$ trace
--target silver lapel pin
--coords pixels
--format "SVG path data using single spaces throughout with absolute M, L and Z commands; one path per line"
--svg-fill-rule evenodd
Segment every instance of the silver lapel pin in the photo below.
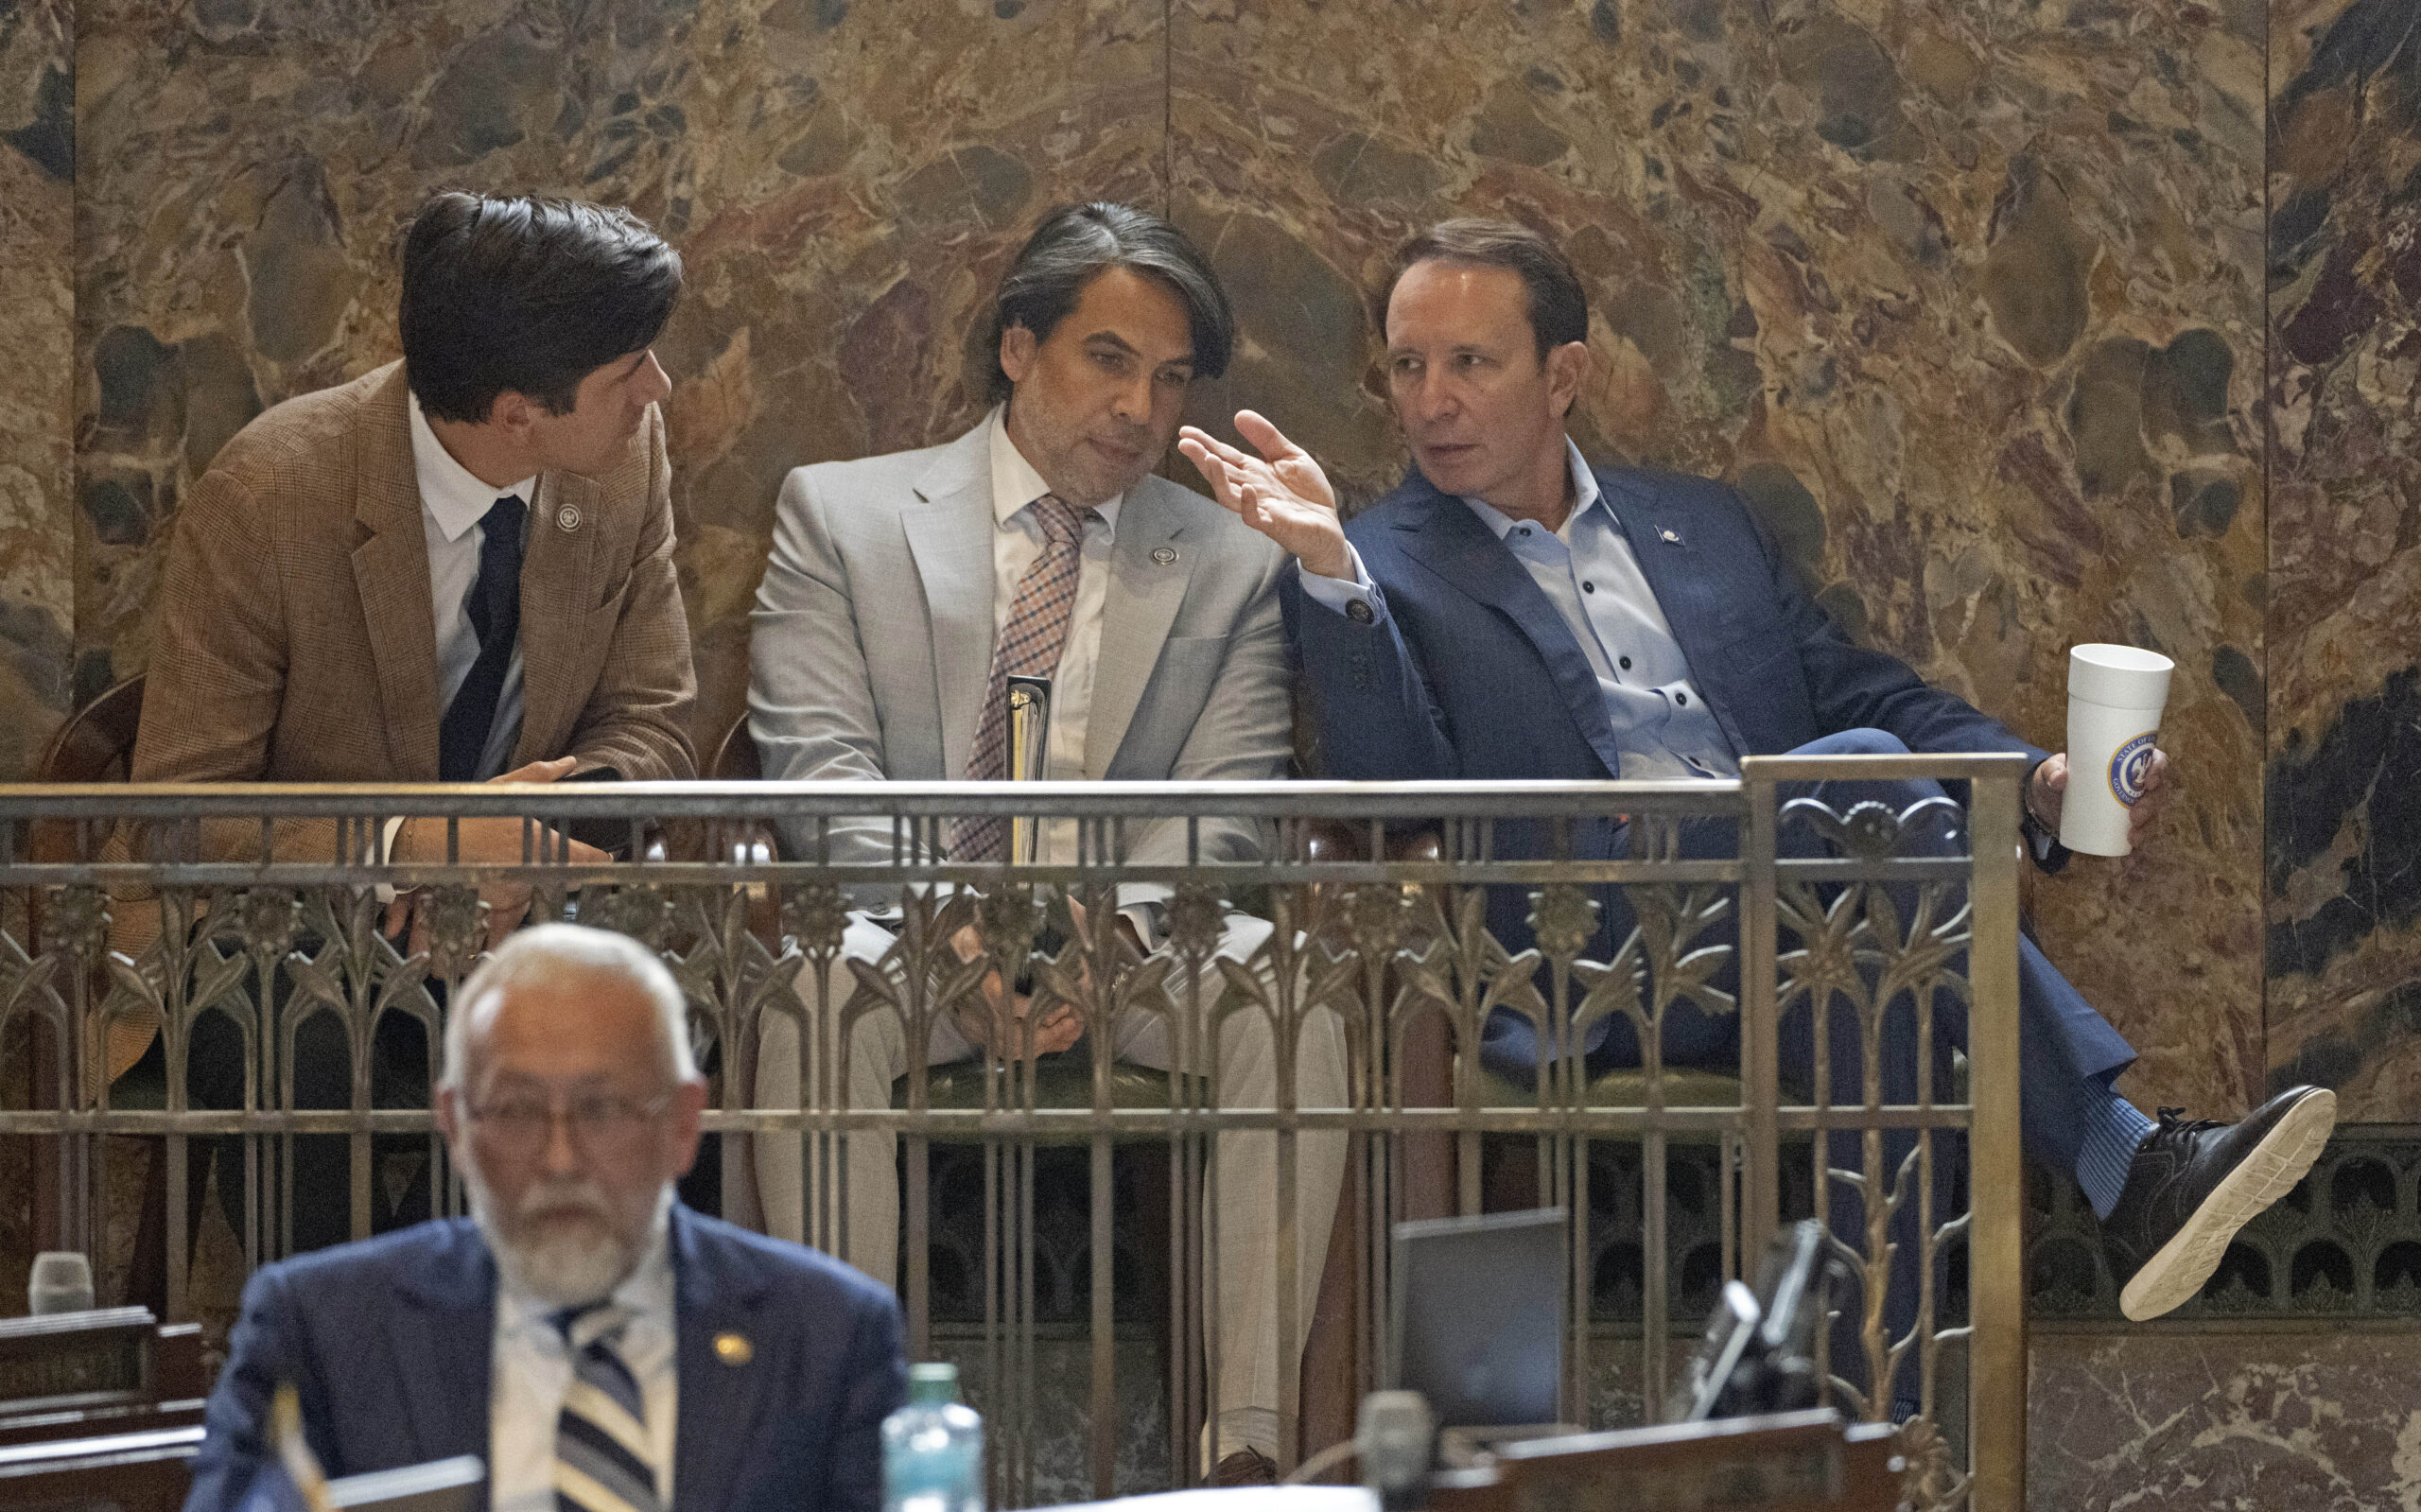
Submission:
M 566 532 L 575 531 L 581 524 L 581 513 L 575 505 L 565 504 L 556 512 L 555 522 L 559 529 Z
M 1163 546 L 1154 549 L 1151 554 L 1153 562 L 1164 566 L 1175 564 L 1179 558 L 1179 552 L 1173 547 Z

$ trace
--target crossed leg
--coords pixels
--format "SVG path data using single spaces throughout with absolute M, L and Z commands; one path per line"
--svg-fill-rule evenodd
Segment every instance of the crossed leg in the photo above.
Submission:
M 1262 1131 L 1223 1134 L 1217 1140 L 1218 1402 L 1220 1409 L 1211 1462 L 1247 1448 L 1277 1458 L 1280 1372 L 1298 1368 L 1316 1298 L 1347 1157 L 1348 1137 L 1337 1131 L 1296 1135 L 1297 1336 L 1282 1347 L 1279 1335 L 1277 1134 Z M 897 1277 L 901 1208 L 895 1137 L 861 1131 L 845 1139 L 845 1203 L 832 1204 L 802 1159 L 805 1140 L 773 1138 L 756 1140 L 756 1166 L 769 1233 L 799 1242 L 807 1239 L 807 1213 L 845 1206 L 845 1242 L 835 1249 L 847 1262 L 887 1285 Z M 1222 1022 L 1215 1094 L 1222 1108 L 1276 1108 L 1280 1088 L 1275 1036 L 1262 1014 L 1240 1009 Z M 888 1107 L 894 1084 L 912 1065 L 908 1036 L 897 1016 L 879 1009 L 856 1019 L 845 1059 L 846 1107 Z M 1344 1027 L 1332 1011 L 1310 1013 L 1295 1051 L 1295 1106 L 1343 1107 L 1348 1096 Z M 799 1030 L 788 1016 L 768 1014 L 759 1035 L 757 1105 L 779 1109 L 799 1106 Z M 1130 1013 L 1122 1021 L 1112 1051 L 1121 1060 L 1162 1070 L 1184 1070 L 1160 1016 Z M 845 957 L 879 963 L 894 937 L 862 914 L 852 914 L 827 999 L 837 1011 L 855 985 Z M 1229 913 L 1216 954 L 1248 964 L 1274 932 L 1268 921 Z M 978 1052 L 944 1016 L 924 1056 L 929 1066 L 971 1060 Z M 818 1000 L 811 966 L 803 970 L 797 991 L 811 1014 Z M 1217 968 L 1207 965 L 1201 1001 L 1214 1001 L 1223 984 Z M 829 1215 L 816 1236 L 829 1235 Z

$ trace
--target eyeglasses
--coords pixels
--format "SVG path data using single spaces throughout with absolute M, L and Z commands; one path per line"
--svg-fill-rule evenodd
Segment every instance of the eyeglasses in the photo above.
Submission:
M 468 1111 L 470 1117 L 500 1150 L 526 1155 L 545 1148 L 556 1121 L 562 1120 L 574 1145 L 584 1153 L 599 1154 L 627 1147 L 668 1107 L 672 1094 L 669 1090 L 642 1103 L 609 1093 L 580 1094 L 561 1103 L 532 1095 L 511 1095 Z

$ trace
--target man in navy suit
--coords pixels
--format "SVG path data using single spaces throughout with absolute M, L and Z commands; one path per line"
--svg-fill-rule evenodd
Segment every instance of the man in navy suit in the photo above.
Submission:
M 555 924 L 515 934 L 466 982 L 449 1023 L 437 1118 L 469 1189 L 473 1212 L 268 1266 L 248 1284 L 228 1363 L 212 1395 L 187 1512 L 239 1508 L 273 1451 L 264 1439 L 270 1401 L 281 1382 L 297 1387 L 307 1444 L 332 1477 L 472 1453 L 487 1461 L 493 1512 L 658 1512 L 662 1509 L 875 1509 L 880 1503 L 880 1423 L 906 1399 L 900 1312 L 892 1293 L 827 1257 L 690 1212 L 674 1202 L 673 1183 L 695 1159 L 706 1090 L 692 1063 L 682 994 L 655 956 L 625 936 Z
M 1563 427 L 1588 373 L 1586 297 L 1568 259 L 1542 236 L 1512 224 L 1463 219 L 1430 228 L 1402 248 L 1385 306 L 1389 396 L 1417 464 L 1401 487 L 1346 525 L 1317 462 L 1249 410 L 1236 420 L 1257 458 L 1189 426 L 1179 443 L 1227 505 L 1296 556 L 1281 602 L 1307 673 L 1331 775 L 1354 779 L 1733 777 L 1750 754 L 2025 752 L 2034 762 L 2026 795 L 2035 859 L 2053 868 L 2066 757 L 2038 750 L 1888 654 L 1853 643 L 1813 600 L 1731 487 L 1702 478 L 1587 463 Z M 2034 948 L 2020 942 L 2022 1120 L 2030 1156 L 2078 1175 L 2101 1217 L 2128 1316 L 2156 1317 L 2198 1292 L 2238 1228 L 2300 1180 L 2333 1128 L 2334 1095 L 2311 1086 L 2288 1090 L 2234 1126 L 2146 1120 L 2113 1086 L 2134 1051 Z M 1720 1064 L 1737 1053 L 1736 1018 L 1681 1006 L 1665 1021 L 1666 1060 Z M 1501 1010 L 1486 1028 L 1482 1058 L 1514 1074 L 1535 1075 L 1545 1057 L 1527 1020 Z M 1609 1015 L 1584 1043 L 1592 1071 L 1638 1061 L 1629 1021 Z M 1898 1102 L 1914 1089 L 1913 1017 L 1890 1023 L 1886 1095 Z M 1901 810 L 1942 790 L 1932 784 L 1862 782 L 1820 794 L 1836 805 L 1874 796 Z M 1833 1086 L 1860 1085 L 1853 1013 L 1834 1012 Z M 1806 1074 L 1818 1051 L 1803 1010 L 1784 1023 L 1785 1069 Z M 1525 898 L 1495 897 L 1491 924 L 1511 949 L 1526 943 Z M 1573 837 L 1581 854 L 1621 854 L 1626 827 L 1608 820 Z M 2164 796 L 2167 758 L 2158 756 L 2134 827 L 2140 842 Z M 1958 1003 L 1938 994 L 1937 1015 L 1953 1039 L 1964 1033 Z M 1820 839 L 1791 824 L 1784 845 L 1820 854 Z M 1619 892 L 1602 897 L 1610 927 L 1629 928 Z M 1500 855 L 1543 838 L 1499 830 Z M 1727 843 L 1699 826 L 1684 846 Z

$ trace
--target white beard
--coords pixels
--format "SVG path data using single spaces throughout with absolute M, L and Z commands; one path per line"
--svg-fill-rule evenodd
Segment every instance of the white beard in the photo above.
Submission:
M 595 1227 L 549 1226 L 533 1235 L 520 1235 L 497 1210 L 496 1200 L 474 1161 L 462 1165 L 473 1216 L 505 1282 L 514 1290 L 552 1308 L 581 1307 L 602 1301 L 636 1269 L 641 1259 L 667 1230 L 675 1190 L 669 1181 L 660 1188 L 648 1221 L 637 1234 L 623 1235 L 623 1226 L 604 1193 L 589 1181 L 533 1186 L 524 1198 L 524 1208 L 574 1205 L 585 1208 L 595 1221 Z

